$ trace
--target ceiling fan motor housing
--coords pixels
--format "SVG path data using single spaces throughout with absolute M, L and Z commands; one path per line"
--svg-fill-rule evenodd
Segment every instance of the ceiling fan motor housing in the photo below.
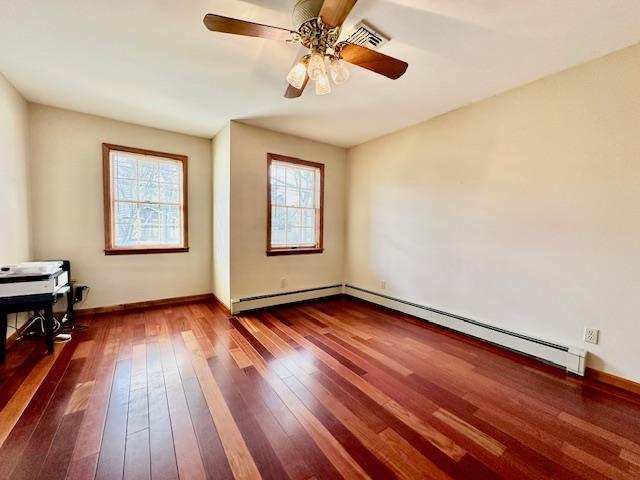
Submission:
M 293 25 L 296 30 L 300 28 L 303 24 L 311 19 L 318 17 L 324 0 L 296 0 L 293 10 L 292 21 L 293 19 Z

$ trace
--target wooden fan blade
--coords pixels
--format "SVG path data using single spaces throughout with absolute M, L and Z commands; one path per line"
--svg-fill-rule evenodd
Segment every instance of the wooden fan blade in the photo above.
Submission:
M 308 83 L 309 79 L 308 75 L 307 75 L 301 89 L 297 89 L 289 84 L 284 96 L 286 98 L 297 98 L 301 96 Z
M 357 0 L 325 0 L 321 8 L 319 15 L 324 23 L 332 27 L 341 26 L 344 21 L 354 6 Z
M 266 25 L 236 19 L 212 14 L 207 14 L 203 21 L 205 26 L 211 31 L 225 33 L 255 37 L 264 38 L 275 40 L 284 41 L 290 40 L 293 32 L 287 29 Z
M 409 65 L 405 62 L 356 44 L 342 44 L 340 47 L 340 57 L 345 61 L 369 70 L 395 80 L 404 74 Z

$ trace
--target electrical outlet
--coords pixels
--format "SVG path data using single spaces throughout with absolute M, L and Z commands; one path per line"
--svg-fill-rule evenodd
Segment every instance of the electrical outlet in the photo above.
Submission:
M 384 290 L 386 289 L 386 280 L 381 280 L 380 283 L 380 288 Z
M 584 335 L 584 340 L 585 342 L 594 344 L 598 344 L 599 333 L 599 329 L 589 328 L 585 328 Z
M 284 277 L 283 276 L 280 280 L 280 288 L 285 288 L 286 286 L 286 278 Z

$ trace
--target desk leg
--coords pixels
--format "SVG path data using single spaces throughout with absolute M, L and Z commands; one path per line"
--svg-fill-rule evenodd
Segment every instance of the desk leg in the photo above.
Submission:
M 74 293 L 71 282 L 69 282 L 69 290 L 66 295 L 67 305 L 67 309 L 66 311 L 69 324 L 73 329 L 74 324 L 75 326 L 74 319 L 75 321 L 74 314 Z
M 0 363 L 3 363 L 5 360 L 6 347 L 7 327 L 7 313 L 1 310 L 0 315 L 0 334 L 2 337 L 0 340 Z
M 53 332 L 54 328 L 53 305 L 51 304 L 47 304 L 44 309 L 45 315 L 45 331 L 47 347 L 49 353 L 53 353 L 54 347 L 54 337 Z

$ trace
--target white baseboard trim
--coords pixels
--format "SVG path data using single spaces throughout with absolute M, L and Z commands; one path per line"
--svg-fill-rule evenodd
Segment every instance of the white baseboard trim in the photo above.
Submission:
M 403 312 L 445 327 L 527 355 L 535 357 L 562 367 L 568 371 L 584 377 L 587 351 L 576 347 L 567 346 L 509 331 L 467 318 L 445 312 L 440 310 L 399 299 L 351 285 L 346 285 L 343 293 L 399 311 Z
M 232 299 L 231 304 L 231 313 L 236 314 L 244 311 L 251 310 L 278 305 L 308 300 L 336 295 L 343 293 L 343 284 L 335 285 L 285 292 L 274 293 L 236 299 Z

